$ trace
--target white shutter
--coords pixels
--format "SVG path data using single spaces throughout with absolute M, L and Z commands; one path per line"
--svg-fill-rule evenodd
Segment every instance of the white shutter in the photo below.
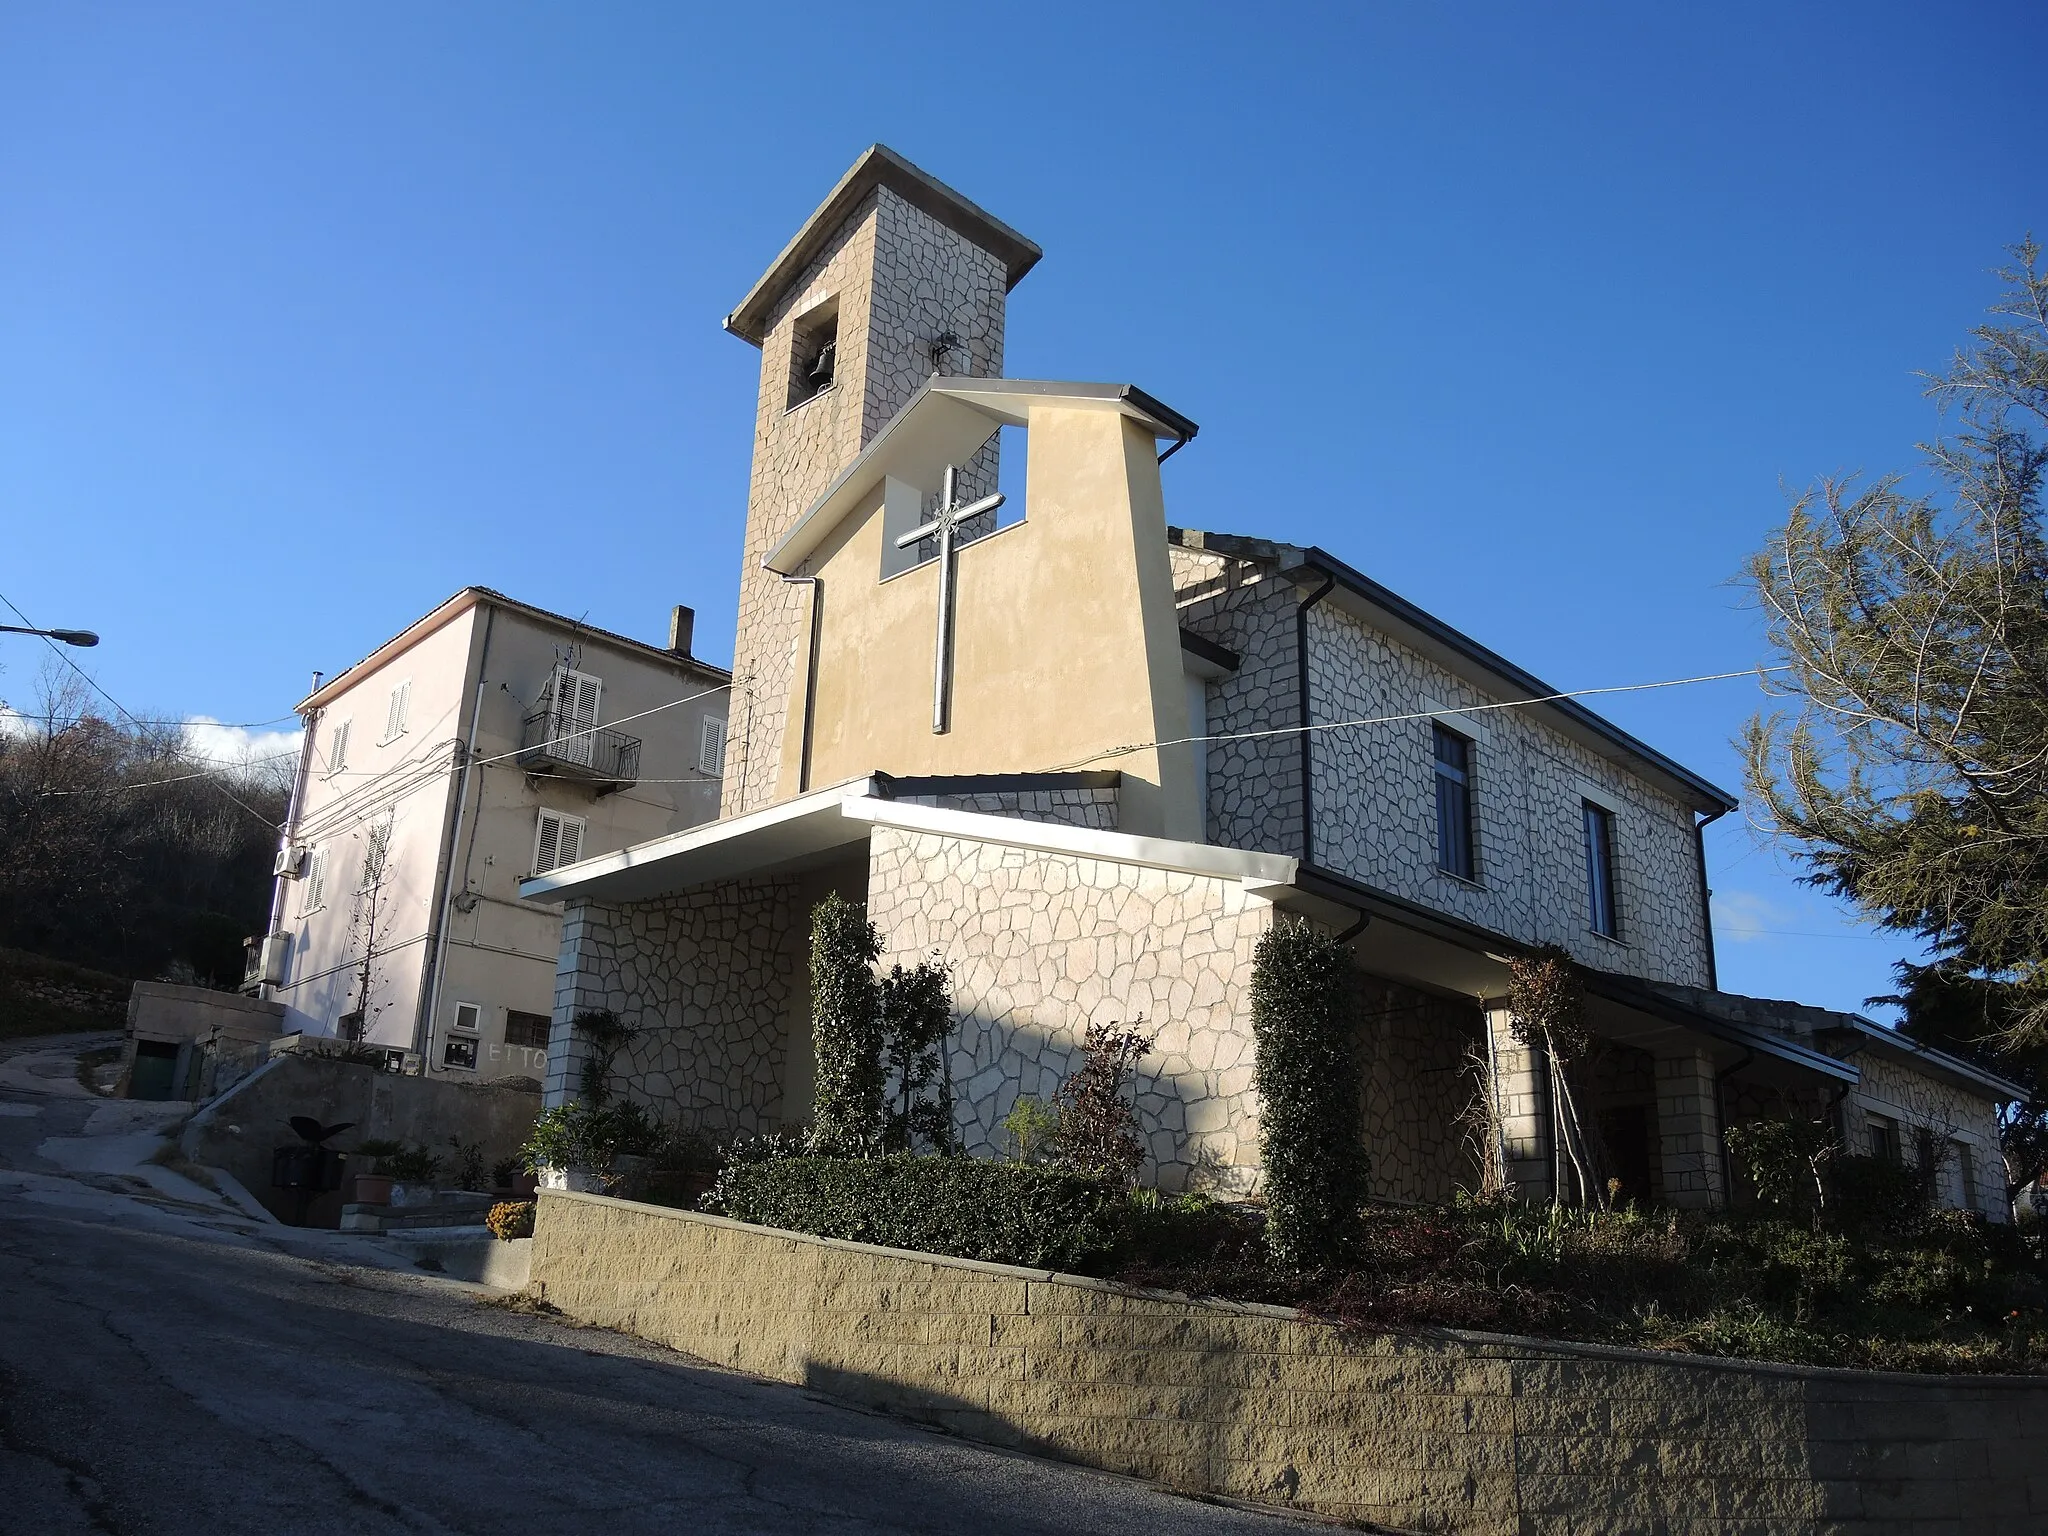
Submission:
M 347 764 L 347 754 L 351 723 L 345 719 L 335 727 L 332 733 L 328 752 L 327 771 L 330 777 L 344 772 Z
M 302 914 L 317 911 L 324 905 L 324 891 L 328 850 L 323 847 L 314 850 L 309 857 L 304 885 L 304 896 L 301 909 Z
M 585 824 L 583 820 L 544 809 L 539 812 L 533 873 L 538 875 L 578 861 Z
M 384 740 L 391 741 L 405 733 L 408 721 L 410 681 L 406 680 L 392 689 L 389 701 L 386 730 Z
M 698 767 L 700 772 L 713 777 L 721 776 L 726 744 L 726 719 L 708 715 L 702 721 Z

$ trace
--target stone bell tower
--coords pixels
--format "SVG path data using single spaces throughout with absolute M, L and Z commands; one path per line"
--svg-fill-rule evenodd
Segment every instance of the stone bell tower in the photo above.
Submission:
M 720 815 L 729 817 L 773 801 L 795 665 L 808 633 L 806 588 L 763 568 L 763 557 L 933 373 L 994 377 L 1002 374 L 1006 295 L 1042 255 L 1039 247 L 878 143 L 863 153 L 724 323 L 727 330 L 761 348 L 760 382 L 738 607 L 733 686 Z M 995 481 L 994 443 L 971 465 L 967 486 Z

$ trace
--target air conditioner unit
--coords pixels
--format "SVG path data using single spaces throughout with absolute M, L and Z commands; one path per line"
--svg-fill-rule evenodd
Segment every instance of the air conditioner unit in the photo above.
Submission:
M 285 846 L 278 851 L 274 864 L 273 875 L 284 879 L 297 880 L 304 876 L 308 859 L 308 850 L 299 846 Z
M 275 932 L 262 939 L 259 953 L 258 973 L 255 980 L 265 985 L 278 986 L 284 983 L 293 937 L 287 932 Z

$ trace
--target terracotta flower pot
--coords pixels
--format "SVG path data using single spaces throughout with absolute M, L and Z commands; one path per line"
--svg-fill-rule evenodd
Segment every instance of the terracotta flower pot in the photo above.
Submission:
M 390 1203 L 394 1181 L 390 1176 L 379 1174 L 358 1174 L 354 1176 L 351 1203 L 373 1205 L 386 1205 Z

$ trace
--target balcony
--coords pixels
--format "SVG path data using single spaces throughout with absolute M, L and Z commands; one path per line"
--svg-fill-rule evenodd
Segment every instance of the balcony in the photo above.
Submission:
M 594 726 L 554 710 L 544 710 L 525 717 L 516 763 L 532 775 L 574 780 L 594 789 L 600 797 L 637 782 L 641 748 L 641 739 L 613 730 Z

